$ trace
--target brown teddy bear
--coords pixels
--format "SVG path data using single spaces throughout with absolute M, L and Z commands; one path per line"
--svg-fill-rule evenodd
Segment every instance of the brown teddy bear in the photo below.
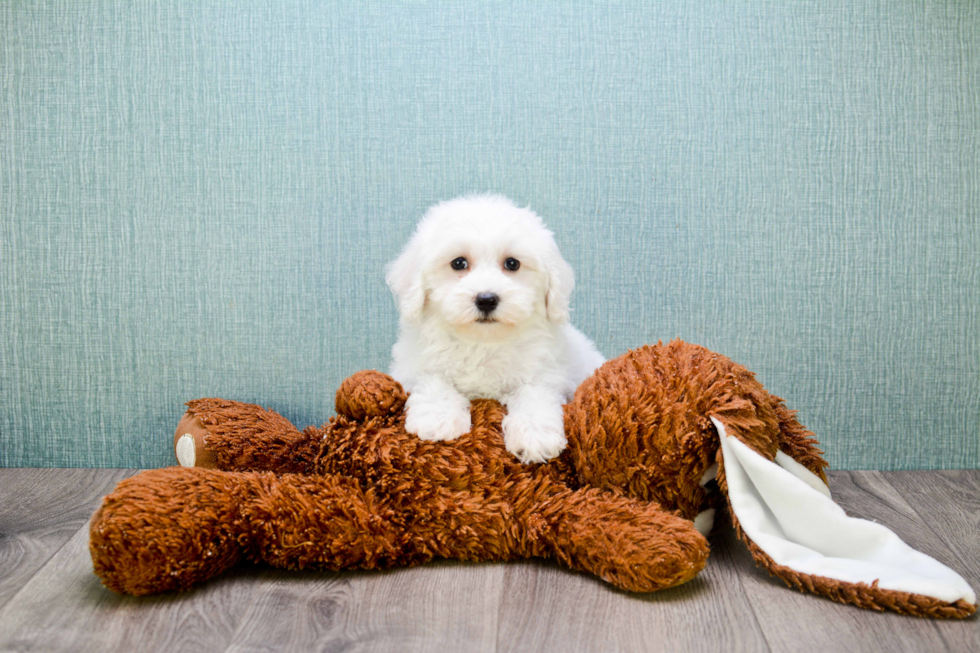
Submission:
M 778 398 L 768 394 L 747 369 L 701 347 L 678 341 L 636 349 L 604 365 L 582 384 L 564 411 L 568 449 L 548 464 L 523 465 L 505 450 L 500 427 L 505 409 L 494 400 L 472 402 L 472 431 L 451 442 L 424 442 L 404 430 L 405 392 L 394 379 L 375 371 L 360 372 L 345 380 L 336 394 L 337 415 L 322 427 L 298 430 L 280 415 L 253 405 L 214 399 L 192 401 L 174 436 L 179 458 L 187 466 L 148 471 L 121 482 L 92 518 L 90 548 L 96 573 L 111 590 L 137 595 L 187 589 L 246 559 L 292 569 L 380 568 L 421 564 L 435 557 L 477 561 L 543 557 L 594 575 L 628 591 L 649 592 L 689 581 L 704 567 L 708 553 L 707 533 L 715 507 L 724 507 L 757 562 L 794 587 L 867 608 L 938 617 L 965 617 L 975 612 L 976 595 L 956 573 L 909 547 L 883 526 L 849 518 L 828 498 L 823 470 L 826 466 L 814 440 Z

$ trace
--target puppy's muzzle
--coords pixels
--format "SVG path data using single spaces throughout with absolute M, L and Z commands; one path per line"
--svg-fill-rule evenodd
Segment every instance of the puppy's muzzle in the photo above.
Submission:
M 485 292 L 478 294 L 474 300 L 474 302 L 478 310 L 483 314 L 482 318 L 487 318 L 497 307 L 499 303 L 499 298 L 497 294 Z

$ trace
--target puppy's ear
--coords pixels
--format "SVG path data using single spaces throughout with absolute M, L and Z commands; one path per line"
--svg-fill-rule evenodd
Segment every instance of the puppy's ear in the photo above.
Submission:
M 409 322 L 415 322 L 420 321 L 425 300 L 425 294 L 422 276 L 422 266 L 423 262 L 417 237 L 413 237 L 398 258 L 386 267 L 386 282 L 393 293 L 396 299 L 402 320 Z
M 567 323 L 569 319 L 569 309 L 570 297 L 575 284 L 573 270 L 563 258 L 555 245 L 551 250 L 545 262 L 548 279 L 548 286 L 545 299 L 547 316 L 551 322 L 559 324 Z

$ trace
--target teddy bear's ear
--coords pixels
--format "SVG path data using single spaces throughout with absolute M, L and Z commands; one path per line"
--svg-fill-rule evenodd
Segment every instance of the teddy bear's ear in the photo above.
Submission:
M 548 250 L 543 262 L 547 273 L 548 285 L 545 299 L 547 316 L 550 321 L 557 324 L 563 324 L 569 321 L 569 311 L 570 297 L 575 283 L 573 270 L 561 255 L 556 245 L 552 245 Z
M 386 282 L 396 299 L 402 321 L 412 323 L 420 320 L 425 300 L 425 294 L 422 276 L 422 268 L 423 264 L 418 233 L 409 242 L 397 259 L 389 264 L 386 269 Z
M 959 574 L 929 556 L 910 547 L 888 528 L 876 522 L 850 517 L 832 500 L 829 489 L 821 478 L 780 450 L 771 461 L 728 432 L 725 424 L 715 416 L 710 416 L 720 438 L 721 456 L 720 472 L 725 477 L 725 490 L 734 523 L 758 563 L 791 586 L 827 596 L 838 601 L 877 609 L 888 608 L 902 613 L 923 616 L 967 617 L 976 611 L 977 594 Z

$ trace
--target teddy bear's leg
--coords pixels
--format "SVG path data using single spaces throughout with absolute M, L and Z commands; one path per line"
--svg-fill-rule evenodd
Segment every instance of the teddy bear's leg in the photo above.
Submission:
M 614 493 L 591 489 L 560 492 L 529 513 L 525 520 L 529 541 L 536 543 L 533 553 L 537 555 L 552 555 L 565 565 L 594 574 L 621 589 L 637 592 L 646 592 L 668 588 L 691 580 L 704 568 L 709 551 L 708 542 L 691 521 L 662 510 L 656 503 L 639 501 Z
M 321 431 L 312 427 L 300 432 L 287 420 L 277 413 L 252 404 L 216 399 L 201 399 L 188 403 L 188 410 L 180 421 L 174 435 L 175 452 L 179 463 L 185 467 L 200 467 L 233 471 L 273 471 L 281 473 L 309 473 L 313 470 L 322 439 Z
M 121 482 L 95 514 L 90 525 L 90 550 L 96 575 L 113 591 L 137 595 L 187 589 L 219 574 L 241 560 L 262 561 L 278 567 L 339 569 L 384 567 L 423 561 L 416 555 L 412 560 L 399 553 L 405 549 L 405 534 L 394 517 L 352 479 L 333 475 L 313 476 L 259 472 L 237 472 L 175 467 L 145 472 Z
M 246 475 L 209 470 L 174 467 L 144 472 L 119 483 L 114 491 L 104 499 L 90 524 L 90 551 L 95 572 L 106 587 L 117 592 L 139 595 L 174 590 L 184 590 L 226 570 L 243 557 L 244 550 L 239 540 L 249 526 L 242 516 L 241 507 L 248 493 Z
M 233 471 L 273 471 L 281 473 L 312 473 L 320 450 L 325 428 L 308 427 L 301 432 L 279 414 L 255 405 L 219 399 L 201 399 L 188 403 L 188 409 L 180 421 L 174 435 L 174 448 L 179 464 L 186 467 L 200 467 Z M 356 373 L 344 381 L 336 392 L 335 405 L 338 414 L 352 420 L 360 421 L 397 414 L 404 406 L 407 396 L 399 384 L 388 375 L 370 370 Z

